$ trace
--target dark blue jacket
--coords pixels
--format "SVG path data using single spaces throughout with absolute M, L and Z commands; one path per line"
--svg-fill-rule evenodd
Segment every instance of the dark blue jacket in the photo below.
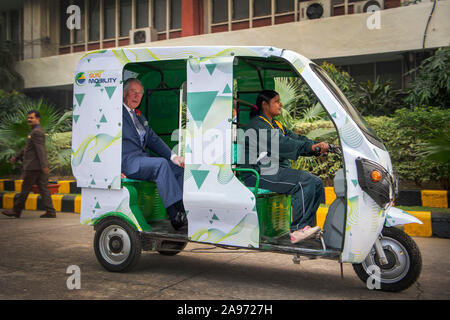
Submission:
M 144 147 L 141 147 L 139 135 L 138 134 L 133 121 L 127 109 L 123 106 L 123 117 L 122 125 L 123 123 L 122 138 L 122 173 L 128 176 L 135 173 L 139 170 L 140 162 L 140 158 L 145 157 L 149 157 L 150 155 L 145 149 L 146 147 L 160 156 L 170 161 L 170 159 L 172 152 L 165 142 L 149 127 L 147 119 L 141 114 L 138 118 L 146 130 L 144 141 Z

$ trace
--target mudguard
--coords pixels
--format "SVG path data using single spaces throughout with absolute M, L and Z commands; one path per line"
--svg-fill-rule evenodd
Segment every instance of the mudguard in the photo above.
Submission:
M 402 225 L 412 223 L 424 224 L 421 221 L 407 212 L 403 210 L 394 207 L 390 207 L 386 212 L 386 216 L 385 225 L 386 227 L 390 227 L 398 225 Z

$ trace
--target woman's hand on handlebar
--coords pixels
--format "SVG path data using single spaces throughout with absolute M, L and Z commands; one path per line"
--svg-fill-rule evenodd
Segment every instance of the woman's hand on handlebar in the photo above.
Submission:
M 325 156 L 328 152 L 330 147 L 328 143 L 324 142 L 319 142 L 319 143 L 312 145 L 312 151 L 318 154 L 325 154 Z

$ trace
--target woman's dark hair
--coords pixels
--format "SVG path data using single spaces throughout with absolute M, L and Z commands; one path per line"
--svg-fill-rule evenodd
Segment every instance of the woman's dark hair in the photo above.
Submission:
M 272 90 L 262 90 L 259 94 L 256 100 L 256 103 L 252 108 L 250 112 L 250 118 L 254 118 L 253 117 L 261 114 L 262 112 L 262 105 L 263 101 L 265 101 L 270 104 L 270 100 L 274 98 L 275 96 L 279 95 L 276 91 Z

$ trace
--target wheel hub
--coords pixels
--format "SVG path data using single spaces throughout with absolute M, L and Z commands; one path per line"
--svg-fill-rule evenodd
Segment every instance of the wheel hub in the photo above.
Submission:
M 405 277 L 410 267 L 410 258 L 406 250 L 402 244 L 393 238 L 383 237 L 380 241 L 387 259 L 388 263 L 384 265 L 381 264 L 375 250 L 373 248 L 363 263 L 363 268 L 368 272 L 370 266 L 375 265 L 380 268 L 381 277 L 380 281 L 386 283 L 394 283 L 399 281 Z
M 131 241 L 129 236 L 125 229 L 120 226 L 116 225 L 112 225 L 105 228 L 100 236 L 99 245 L 100 252 L 102 256 L 108 263 L 116 265 L 123 263 L 129 256 L 131 251 Z

